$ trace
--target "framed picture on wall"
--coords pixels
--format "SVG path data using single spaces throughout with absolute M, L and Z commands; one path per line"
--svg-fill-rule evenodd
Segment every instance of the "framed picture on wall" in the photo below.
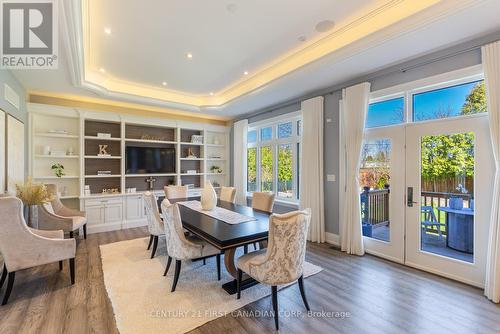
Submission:
M 11 192 L 15 192 L 16 188 L 16 183 L 24 182 L 25 158 L 25 148 L 24 125 L 23 123 L 10 115 L 7 115 L 7 145 L 6 149 L 7 163 L 7 175 L 6 179 L 7 183 L 7 191 Z

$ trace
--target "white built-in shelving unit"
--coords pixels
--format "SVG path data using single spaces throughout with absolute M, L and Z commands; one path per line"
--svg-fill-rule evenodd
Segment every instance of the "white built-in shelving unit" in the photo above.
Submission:
M 229 185 L 229 127 L 173 120 L 123 115 L 116 113 L 99 112 L 39 104 L 29 104 L 30 120 L 30 173 L 36 181 L 57 184 L 63 200 L 69 205 L 88 211 L 89 233 L 143 225 L 146 223 L 141 194 L 148 189 L 147 177 L 156 178 L 154 190 L 157 195 L 162 195 L 163 186 L 170 184 L 182 185 L 191 184 L 190 195 L 199 195 L 206 181 L 210 181 L 216 186 Z M 170 147 L 175 149 L 175 171 L 168 173 L 131 174 L 126 171 L 126 146 Z M 66 175 L 58 178 L 50 168 L 55 162 L 64 165 Z M 44 151 L 44 146 L 49 146 L 53 152 L 60 153 L 73 151 L 73 155 L 54 156 Z M 98 145 L 108 145 L 109 156 L 98 156 Z M 118 188 L 118 193 L 102 194 L 102 188 Z M 190 142 L 193 135 L 203 136 L 203 141 L 198 143 Z M 91 195 L 84 195 L 85 184 L 90 186 Z M 98 133 L 111 133 L 111 138 L 98 137 Z M 97 175 L 98 170 L 110 171 L 110 175 Z M 189 148 L 196 158 L 187 158 Z M 213 166 L 220 168 L 221 173 L 213 173 Z M 128 188 L 137 188 L 135 193 L 128 192 Z M 189 174 L 187 170 L 196 170 L 196 174 Z

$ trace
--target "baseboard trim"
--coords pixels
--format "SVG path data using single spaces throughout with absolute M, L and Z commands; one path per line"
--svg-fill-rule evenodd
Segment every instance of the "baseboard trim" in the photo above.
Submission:
M 90 234 L 105 232 L 118 230 L 122 229 L 122 222 L 118 222 L 120 223 L 105 224 L 87 225 L 87 233 Z
M 340 236 L 337 234 L 326 232 L 326 242 L 335 246 L 340 246 Z

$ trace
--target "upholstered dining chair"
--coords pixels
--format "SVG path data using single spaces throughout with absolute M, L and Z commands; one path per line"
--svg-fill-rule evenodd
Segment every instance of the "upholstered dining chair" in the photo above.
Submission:
M 86 239 L 87 231 L 87 221 L 85 212 L 66 207 L 60 200 L 57 190 L 57 185 L 53 184 L 46 184 L 48 193 L 52 195 L 52 199 L 51 202 L 40 205 L 38 211 L 38 228 L 44 230 L 62 230 L 69 233 L 70 238 L 73 238 L 75 231 L 82 227 L 83 227 L 84 239 Z
M 14 283 L 15 275 L 17 271 L 55 262 L 59 262 L 59 269 L 62 269 L 62 261 L 68 259 L 70 264 L 70 270 L 71 284 L 75 283 L 75 263 L 76 243 L 75 239 L 64 239 L 64 235 L 62 230 L 54 231 L 45 231 L 35 230 L 27 227 L 22 214 L 23 206 L 22 201 L 15 197 L 0 197 L 0 211 L 2 214 L 2 219 L 0 219 L 0 248 L 4 261 L 4 265 L 0 282 L 0 289 L 8 276 L 7 288 L 1 305 L 4 305 L 8 302 Z
M 275 195 L 271 192 L 253 192 L 252 195 L 252 208 L 258 210 L 263 211 L 268 213 L 272 213 L 274 202 Z M 246 254 L 248 251 L 248 247 L 246 244 L 244 247 L 244 253 Z M 253 243 L 254 249 L 257 250 L 257 243 Z
M 271 192 L 253 192 L 252 195 L 252 208 L 270 213 L 272 213 L 274 202 L 275 195 Z
M 178 204 L 174 203 L 172 204 L 166 199 L 162 201 L 161 207 L 165 230 L 166 242 L 167 246 L 168 260 L 164 276 L 167 275 L 172 259 L 176 259 L 174 279 L 172 285 L 171 292 L 174 292 L 179 278 L 181 266 L 181 262 L 186 260 L 201 259 L 205 259 L 209 257 L 216 256 L 217 268 L 217 276 L 219 281 L 221 277 L 221 251 L 204 241 L 193 236 L 184 235 Z
M 222 186 L 220 190 L 220 200 L 232 203 L 235 203 L 236 189 L 233 187 L 226 187 Z
M 151 258 L 154 258 L 157 249 L 159 237 L 165 235 L 164 229 L 163 222 L 160 215 L 158 207 L 157 200 L 154 194 L 148 191 L 143 195 L 146 211 L 146 215 L 148 223 L 148 229 L 150 234 L 150 238 L 149 242 L 148 249 L 149 250 L 153 241 L 153 248 L 151 254 Z
M 311 217 L 311 212 L 309 208 L 303 211 L 295 211 L 281 215 L 275 214 L 271 215 L 269 222 L 268 248 L 246 254 L 240 257 L 237 262 L 238 273 L 237 274 L 237 299 L 240 299 L 242 275 L 244 272 L 262 284 L 271 285 L 273 310 L 275 314 L 275 322 L 276 330 L 279 330 L 277 286 L 298 281 L 299 288 L 305 307 L 309 312 L 309 306 L 305 294 L 303 278 L 303 266 L 305 261 L 306 245 L 306 239 Z
M 188 186 L 181 186 L 169 185 L 171 186 L 166 186 L 164 187 L 165 197 L 168 199 L 187 198 L 188 196 Z

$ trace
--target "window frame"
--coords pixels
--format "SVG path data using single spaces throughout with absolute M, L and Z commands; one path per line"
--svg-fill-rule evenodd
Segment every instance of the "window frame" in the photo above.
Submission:
M 272 192 L 276 194 L 276 199 L 280 201 L 297 204 L 299 203 L 299 197 L 298 190 L 300 168 L 297 164 L 297 153 L 298 155 L 297 144 L 299 144 L 299 149 L 301 152 L 301 137 L 297 133 L 297 122 L 302 119 L 301 112 L 297 111 L 269 119 L 249 124 L 248 128 L 248 132 L 256 130 L 258 134 L 256 143 L 247 143 L 247 150 L 251 148 L 257 148 L 256 158 L 257 162 L 256 179 L 257 186 L 255 191 L 261 191 L 261 148 L 271 146 L 273 157 L 273 173 Z M 292 180 L 292 197 L 290 198 L 279 196 L 278 189 L 278 154 L 280 145 L 285 145 L 291 143 L 292 153 L 292 167 L 293 171 Z M 278 125 L 292 122 L 292 132 L 290 137 L 284 138 L 278 138 Z M 260 130 L 268 127 L 272 127 L 272 140 L 262 141 Z M 253 193 L 247 190 L 247 197 L 251 197 Z M 247 161 L 247 171 L 248 169 L 248 159 Z M 246 182 L 248 185 L 248 176 Z
M 420 124 L 428 122 L 436 122 L 456 119 L 466 117 L 480 117 L 488 113 L 467 115 L 465 116 L 461 115 L 438 119 L 433 119 L 417 121 L 413 121 L 413 95 L 451 87 L 476 81 L 484 80 L 484 74 L 481 64 L 469 67 L 437 75 L 402 84 L 372 92 L 370 94 L 369 104 L 385 101 L 400 97 L 404 97 L 404 119 L 402 123 L 377 127 L 365 128 L 365 130 L 399 126 L 407 126 L 413 124 Z

